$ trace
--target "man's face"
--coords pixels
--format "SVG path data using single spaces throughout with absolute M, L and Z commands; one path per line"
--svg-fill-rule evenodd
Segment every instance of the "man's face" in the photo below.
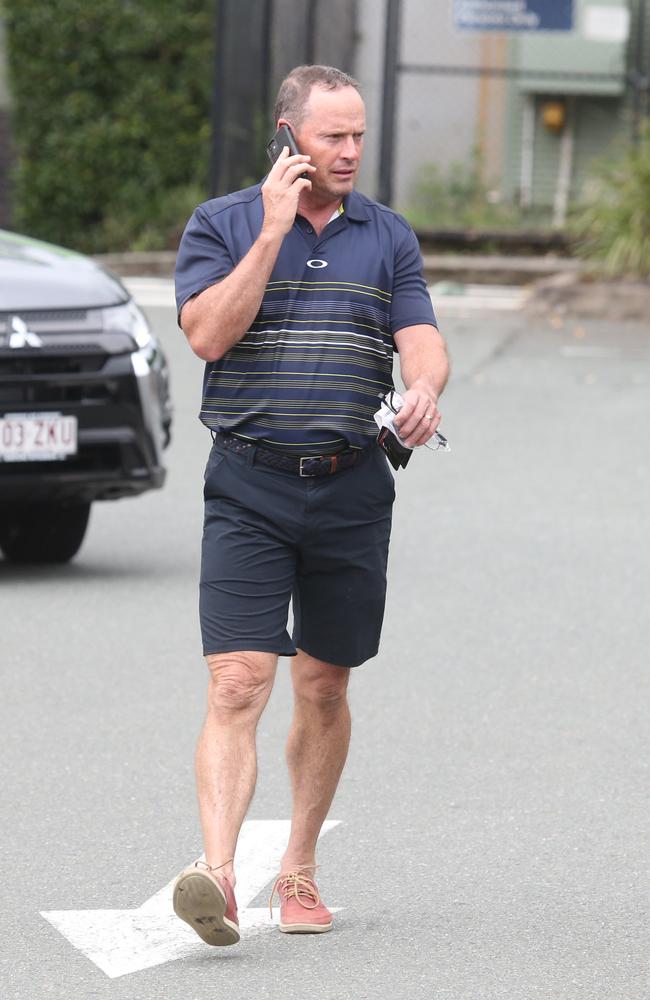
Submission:
M 294 132 L 300 152 L 311 155 L 311 162 L 317 169 L 310 177 L 312 184 L 312 195 L 323 201 L 330 201 L 344 196 L 352 190 L 359 168 L 365 129 L 365 110 L 363 101 L 355 87 L 345 87 L 329 91 L 315 85 L 311 91 L 302 123 Z

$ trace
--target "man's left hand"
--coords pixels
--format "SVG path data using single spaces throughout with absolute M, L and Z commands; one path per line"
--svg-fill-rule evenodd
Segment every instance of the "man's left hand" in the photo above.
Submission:
M 400 437 L 407 447 L 412 448 L 425 444 L 434 434 L 441 420 L 441 415 L 437 408 L 437 400 L 431 393 L 414 387 L 402 393 L 404 404 L 394 421 Z

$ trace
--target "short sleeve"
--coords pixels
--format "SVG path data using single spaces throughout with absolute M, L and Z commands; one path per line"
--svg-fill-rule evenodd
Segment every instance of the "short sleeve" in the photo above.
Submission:
M 179 317 L 183 305 L 192 297 L 228 275 L 233 269 L 235 264 L 223 238 L 206 214 L 203 206 L 198 206 L 189 221 L 182 236 L 177 257 L 175 271 L 175 286 L 177 313 Z
M 423 274 L 423 264 L 417 239 L 411 227 L 400 218 L 398 224 L 400 232 L 395 254 L 391 310 L 391 335 L 406 327 L 421 324 L 437 325 L 431 300 Z

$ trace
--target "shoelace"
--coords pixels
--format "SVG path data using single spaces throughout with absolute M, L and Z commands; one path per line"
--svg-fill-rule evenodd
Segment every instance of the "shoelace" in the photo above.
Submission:
M 214 872 L 218 871 L 234 861 L 234 858 L 232 858 L 218 866 L 210 866 L 204 861 L 200 859 L 194 863 L 194 867 L 197 868 L 201 867 L 209 872 Z M 229 876 L 222 876 L 227 878 Z
M 304 907 L 308 909 L 315 909 L 321 902 L 320 896 L 312 878 L 305 873 L 310 870 L 315 870 L 316 865 L 304 865 L 285 873 L 281 873 L 274 884 L 269 901 L 269 907 L 272 918 L 273 914 L 273 902 L 276 892 L 282 897 L 287 899 L 294 898 Z M 305 902 L 300 896 L 306 897 L 312 902 Z

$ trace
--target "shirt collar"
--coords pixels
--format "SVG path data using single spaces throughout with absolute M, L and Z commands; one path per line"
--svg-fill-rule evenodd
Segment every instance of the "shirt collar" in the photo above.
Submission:
M 366 208 L 362 198 L 354 189 L 349 194 L 344 196 L 343 202 L 344 215 L 351 220 L 357 222 L 365 222 L 370 221 L 370 216 Z M 260 195 L 262 185 L 266 177 L 259 183 Z
M 343 202 L 345 216 L 353 221 L 362 222 L 370 221 L 370 216 L 360 195 L 354 190 L 344 197 Z

